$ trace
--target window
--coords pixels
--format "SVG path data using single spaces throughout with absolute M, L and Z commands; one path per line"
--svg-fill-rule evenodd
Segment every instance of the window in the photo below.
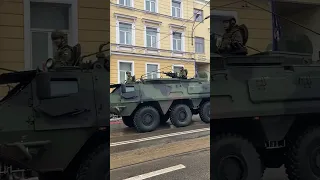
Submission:
M 156 12 L 156 0 L 145 0 L 145 4 L 146 2 L 145 6 L 146 6 L 145 10 L 152 12 Z
M 126 93 L 130 92 L 134 92 L 135 90 L 134 86 L 127 86 L 125 87 L 126 89 L 125 93 L 126 91 Z
M 51 80 L 50 83 L 50 96 L 53 97 L 60 96 L 64 96 L 73 94 L 78 93 L 79 87 L 78 89 L 78 84 L 77 80 Z
M 201 22 L 203 21 L 203 10 L 195 9 L 194 10 L 194 21 Z
M 120 40 L 120 44 L 132 45 L 132 24 L 124 23 L 120 22 L 119 25 L 119 30 Z
M 150 48 L 158 48 L 158 38 L 157 40 L 158 33 L 158 29 L 156 28 L 146 27 L 146 46 Z
M 146 65 L 146 69 L 147 79 L 149 79 L 160 78 L 160 74 L 158 72 L 160 68 L 159 69 L 159 64 L 151 63 L 147 63 Z
M 195 52 L 198 53 L 204 53 L 205 52 L 204 49 L 204 38 L 196 37 L 195 38 Z
M 31 68 L 35 69 L 40 66 L 41 67 L 44 61 L 53 56 L 57 48 L 52 44 L 51 37 L 51 32 L 57 29 L 64 31 L 67 35 L 68 40 L 70 36 L 71 27 L 70 23 L 72 19 L 70 19 L 71 15 L 71 4 L 50 3 L 38 2 L 30 2 L 30 19 L 31 41 Z
M 173 35 L 173 42 L 172 40 L 173 46 L 173 51 L 182 51 L 182 33 L 176 32 L 174 32 Z
M 133 0 L 119 0 L 119 4 L 125 6 L 131 7 L 132 6 L 131 3 L 132 5 L 131 1 Z
M 173 72 L 178 73 L 180 72 L 181 67 L 185 67 L 182 65 L 173 65 Z
M 131 62 L 119 61 L 119 65 L 118 78 L 119 83 L 123 83 L 126 79 L 127 80 L 126 72 L 128 71 L 131 72 L 132 77 L 134 75 L 133 70 L 133 62 Z
M 172 16 L 175 17 L 181 18 L 181 1 L 177 0 L 172 0 Z

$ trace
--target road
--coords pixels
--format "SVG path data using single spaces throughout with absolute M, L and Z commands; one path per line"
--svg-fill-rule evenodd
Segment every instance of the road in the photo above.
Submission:
M 110 180 L 141 180 L 145 179 L 160 180 L 174 180 L 187 179 L 210 180 L 210 132 L 209 125 L 202 123 L 196 115 L 192 125 L 184 128 L 176 128 L 169 124 L 161 127 L 154 132 L 146 133 L 138 133 L 132 128 L 127 128 L 119 122 L 111 124 L 111 146 L 110 144 L 111 161 Z M 282 169 L 267 169 L 262 180 L 287 180 L 283 167 Z

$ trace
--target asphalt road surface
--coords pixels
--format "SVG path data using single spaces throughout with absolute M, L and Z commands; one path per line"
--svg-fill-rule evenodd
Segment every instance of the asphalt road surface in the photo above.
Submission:
M 110 176 L 111 180 L 138 180 L 149 179 L 162 180 L 160 179 L 168 180 L 193 179 L 206 180 L 210 179 L 210 129 L 208 124 L 204 124 L 196 115 L 193 119 L 193 124 L 187 127 L 181 128 L 175 128 L 169 123 L 165 126 L 160 127 L 155 131 L 147 133 L 138 133 L 132 128 L 128 128 L 120 123 L 111 124 L 111 143 L 110 147 L 111 157 L 111 174 Z M 278 169 L 267 169 L 262 180 L 288 180 L 283 168 Z
M 140 180 L 144 179 L 149 178 L 153 180 L 210 180 L 210 169 L 209 171 L 210 164 L 210 154 L 209 149 L 205 149 L 207 150 L 194 151 L 174 156 L 170 156 L 162 158 L 157 160 L 151 161 L 146 162 L 131 166 L 116 169 L 111 171 L 111 180 Z

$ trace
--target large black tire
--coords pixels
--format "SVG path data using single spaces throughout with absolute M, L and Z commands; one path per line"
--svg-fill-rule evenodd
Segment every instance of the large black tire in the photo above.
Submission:
M 109 144 L 103 144 L 94 150 L 94 152 L 89 155 L 85 161 L 81 164 L 79 169 L 77 173 L 76 180 L 104 180 L 109 179 L 110 163 Z
M 134 123 L 132 117 L 130 116 L 125 116 L 121 118 L 123 119 L 122 120 L 124 124 L 128 127 L 134 127 Z
M 160 116 L 158 110 L 150 106 L 146 106 L 141 108 L 135 113 L 134 118 L 135 119 L 133 119 L 136 130 L 141 133 L 153 131 L 159 126 L 160 122 Z
M 182 104 L 178 104 L 172 108 L 172 110 L 170 114 L 170 120 L 172 124 L 176 127 L 184 127 L 190 125 L 192 121 L 192 113 L 190 109 L 187 105 Z
M 287 159 L 285 163 L 286 170 L 289 180 L 320 180 L 320 127 L 315 127 L 308 130 L 289 146 L 289 149 L 287 153 Z
M 210 123 L 210 101 L 208 101 L 206 102 L 201 105 L 199 115 L 201 120 L 206 123 Z
M 261 162 L 258 154 L 255 148 L 251 143 L 244 139 L 240 137 L 233 135 L 227 135 L 223 136 L 216 137 L 213 141 L 211 148 L 211 163 L 213 168 L 211 170 L 211 179 L 231 179 L 241 180 L 243 179 L 239 177 L 244 177 L 243 180 L 258 180 L 261 179 L 262 172 Z M 229 178 L 224 178 L 227 176 Z

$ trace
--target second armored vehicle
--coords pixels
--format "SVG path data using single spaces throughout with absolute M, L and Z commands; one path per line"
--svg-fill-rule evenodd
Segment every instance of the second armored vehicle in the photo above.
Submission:
M 210 90 L 210 85 L 207 79 L 190 79 L 168 78 L 160 78 L 158 79 L 147 79 L 140 82 L 124 84 L 119 84 L 111 85 L 110 88 L 115 88 L 110 95 L 110 112 L 122 117 L 124 124 L 130 127 L 135 127 L 138 132 L 146 132 L 155 130 L 160 123 L 165 123 L 170 118 L 171 123 L 175 126 L 178 127 L 188 126 L 192 121 L 192 115 L 199 113 L 202 121 L 206 123 L 210 123 L 210 100 L 209 96 Z

